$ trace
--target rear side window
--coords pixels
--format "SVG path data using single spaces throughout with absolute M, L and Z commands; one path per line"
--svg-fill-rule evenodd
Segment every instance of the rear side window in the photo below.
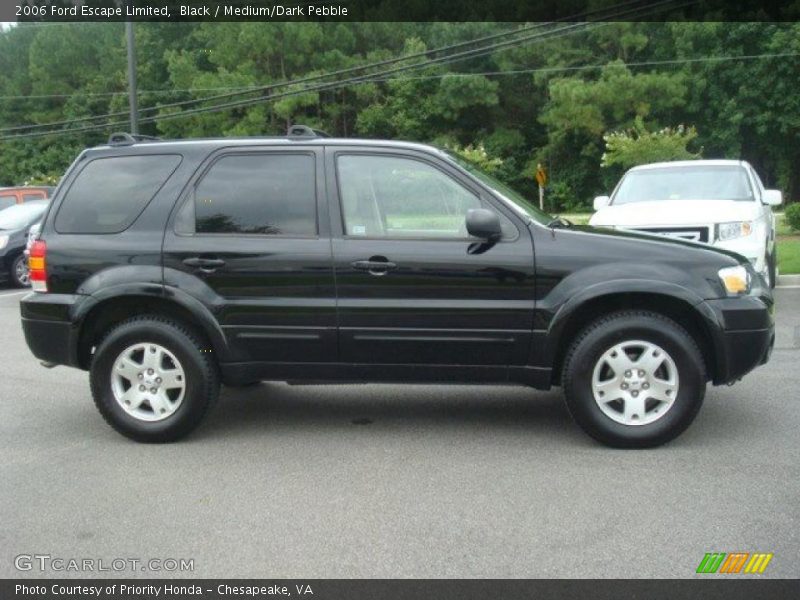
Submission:
M 11 206 L 16 204 L 16 196 L 12 195 L 0 195 L 0 210 Z
M 182 159 L 177 155 L 143 155 L 95 159 L 87 164 L 73 182 L 62 202 L 56 217 L 55 228 L 60 233 L 119 233 L 131 225 L 175 170 Z
M 204 234 L 245 234 L 313 236 L 317 233 L 315 162 L 314 155 L 265 153 L 233 155 L 226 156 L 216 161 L 195 187 L 194 202 L 189 202 L 188 209 L 194 208 L 194 232 Z M 180 230 L 186 231 L 185 223 L 193 219 L 179 218 Z
M 35 200 L 45 199 L 45 197 L 44 193 L 29 193 L 27 194 L 23 194 L 22 198 L 24 203 L 25 202 Z

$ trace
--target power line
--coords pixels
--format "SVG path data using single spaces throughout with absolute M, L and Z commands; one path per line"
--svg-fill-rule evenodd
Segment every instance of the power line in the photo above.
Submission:
M 531 29 L 542 28 L 542 24 L 532 25 L 483 37 L 404 56 L 347 68 L 327 73 L 310 76 L 284 82 L 277 82 L 231 93 L 215 95 L 143 108 L 139 112 L 146 112 L 181 107 L 186 105 L 233 97 L 244 94 L 305 83 L 321 79 L 363 70 L 381 67 L 465 46 L 503 37 L 512 36 Z M 29 130 L 114 117 L 125 116 L 127 112 L 120 112 L 110 113 L 50 123 L 20 126 L 0 129 L 0 132 L 5 132 L 23 129 Z
M 0 95 L 0 100 L 18 100 L 51 99 L 81 97 L 106 97 L 129 94 L 127 90 L 122 90 L 113 92 L 87 92 L 77 91 L 71 94 L 51 94 L 17 95 Z M 228 86 L 201 88 L 202 87 L 190 88 L 177 88 L 154 90 L 138 90 L 138 94 L 152 94 L 183 93 L 203 91 L 213 91 L 236 90 L 250 91 L 262 88 L 264 85 L 251 85 L 249 86 Z
M 452 72 L 444 74 L 398 77 L 389 77 L 370 80 L 372 82 L 406 80 L 420 80 L 453 77 L 484 76 L 498 76 L 535 73 L 590 70 L 606 67 L 610 63 L 605 64 L 558 67 L 547 67 L 499 71 L 479 72 Z M 784 53 L 768 54 L 740 55 L 705 57 L 685 58 L 668 60 L 621 63 L 625 67 L 644 66 L 653 66 L 690 63 L 747 60 L 792 57 L 800 56 L 800 53 Z M 243 90 L 249 91 L 262 89 L 265 85 L 252 85 L 250 86 L 226 86 L 206 88 L 194 88 L 151 90 L 139 90 L 137 94 L 178 93 L 201 91 Z M 104 96 L 127 95 L 127 91 L 116 92 L 44 95 L 18 96 L 0 96 L 0 100 L 5 99 L 25 99 L 70 97 L 74 95 L 82 96 Z
M 444 57 L 433 61 L 404 66 L 379 73 L 359 76 L 344 80 L 324 83 L 299 89 L 276 93 L 249 99 L 239 100 L 207 107 L 199 107 L 178 112 L 141 118 L 140 123 L 170 120 L 208 112 L 214 112 L 234 108 L 240 108 L 276 99 L 308 93 L 327 91 L 356 84 L 369 82 L 385 76 L 389 73 L 402 72 L 409 70 L 416 69 L 477 57 L 494 51 L 493 48 L 479 53 L 469 52 L 469 56 L 463 56 L 461 52 L 456 58 Z M 26 133 L 10 136 L 0 137 L 0 141 L 16 138 L 30 138 L 72 132 L 94 131 L 107 128 L 124 126 L 127 121 L 117 121 L 109 123 L 97 124 L 60 131 L 52 131 Z M 104 118 L 118 115 L 110 114 L 97 117 Z M 18 128 L 8 128 L 0 132 L 11 131 Z M 77 120 L 64 122 L 58 124 L 69 124 Z M 18 129 L 29 129 L 23 126 Z
M 643 0 L 629 0 L 608 9 L 597 9 L 548 23 L 535 24 L 433 49 L 372 63 L 347 68 L 323 74 L 309 76 L 286 82 L 278 82 L 235 92 L 176 102 L 149 107 L 141 109 L 140 113 L 179 107 L 214 100 L 225 99 L 258 91 L 265 91 L 280 87 L 286 87 L 300 84 L 368 69 L 376 68 L 407 61 L 416 58 L 426 57 L 443 52 L 505 37 L 513 36 L 532 30 L 540 29 L 552 24 L 573 19 L 581 16 L 585 17 L 605 13 L 634 4 L 641 4 Z M 42 124 L 34 124 L 0 129 L 0 133 L 23 130 L 32 130 L 117 117 L 126 116 L 126 111 L 116 112 Z M 655 5 L 645 4 L 632 10 L 636 11 L 662 4 L 668 4 L 675 0 L 663 0 Z M 601 18 L 611 18 L 618 15 L 611 14 Z M 693 0 L 689 4 L 693 3 L 697 0 Z
M 624 67 L 659 66 L 678 64 L 747 60 L 800 57 L 800 52 L 792 53 L 763 54 L 753 55 L 740 55 L 686 58 L 665 60 L 621 63 L 612 63 L 558 67 L 546 67 L 501 71 L 479 72 L 454 72 L 443 74 L 397 77 L 390 77 L 372 80 L 370 82 L 416 80 L 441 79 L 449 77 L 494 76 L 555 72 L 568 72 L 600 69 L 617 64 Z
M 231 108 L 238 108 L 268 101 L 274 99 L 317 91 L 325 91 L 353 84 L 365 82 L 378 81 L 380 76 L 384 76 L 390 73 L 454 62 L 484 55 L 499 49 L 506 49 L 531 40 L 549 36 L 554 33 L 563 33 L 552 38 L 554 39 L 575 33 L 574 29 L 578 27 L 589 27 L 588 23 L 579 23 L 551 31 L 514 40 L 497 43 L 488 48 L 466 51 L 432 60 L 428 62 L 394 68 L 380 74 L 364 75 L 338 82 L 322 84 L 308 88 L 264 96 L 253 99 L 241 100 L 208 107 L 202 107 L 176 113 L 145 118 L 141 122 L 152 122 L 164 120 L 170 120 L 207 112 L 215 112 Z M 649 13 L 656 12 L 652 8 L 671 3 L 674 0 L 663 0 L 658 3 L 649 5 Z M 695 0 L 690 0 L 682 5 L 693 4 Z M 608 23 L 594 23 L 595 27 Z M 633 16 L 622 13 L 615 16 Z
M 578 27 L 589 27 L 588 23 L 578 23 L 539 34 L 495 44 L 488 47 L 470 50 L 438 58 L 427 62 L 399 67 L 380 73 L 355 77 L 335 82 L 329 82 L 295 90 L 248 99 L 235 101 L 208 107 L 201 107 L 179 112 L 142 118 L 139 123 L 171 120 L 209 112 L 216 112 L 232 108 L 239 108 L 280 98 L 318 91 L 326 91 L 351 85 L 373 81 L 392 73 L 458 61 L 483 55 L 499 49 L 505 49 L 538 38 L 550 36 L 555 33 L 561 33 L 556 38 L 568 35 Z M 12 139 L 22 139 L 98 130 L 125 126 L 126 120 L 102 124 L 98 124 L 58 131 L 39 132 L 0 137 L 0 142 Z M 672 4 L 674 0 L 662 0 L 662 2 L 637 8 L 627 12 L 639 12 L 646 8 L 648 14 L 655 12 L 654 8 Z M 610 17 L 630 17 L 635 15 L 624 11 Z M 682 4 L 684 6 L 695 2 L 693 0 Z M 606 23 L 594 23 L 595 27 Z

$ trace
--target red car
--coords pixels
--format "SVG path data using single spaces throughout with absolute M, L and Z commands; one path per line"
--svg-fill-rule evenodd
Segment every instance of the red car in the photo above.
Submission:
M 32 200 L 37 200 L 48 199 L 52 194 L 55 188 L 51 186 L 21 186 L 17 187 L 0 188 L 0 210 L 16 204 L 20 204 Z

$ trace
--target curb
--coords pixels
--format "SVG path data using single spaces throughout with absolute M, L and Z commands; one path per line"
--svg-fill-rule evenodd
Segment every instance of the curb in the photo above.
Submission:
M 800 274 L 794 274 L 790 275 L 779 275 L 777 279 L 777 287 L 800 287 Z

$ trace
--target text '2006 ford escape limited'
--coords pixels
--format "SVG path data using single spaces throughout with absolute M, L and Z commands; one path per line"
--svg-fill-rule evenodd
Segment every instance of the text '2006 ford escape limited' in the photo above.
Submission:
M 125 134 L 114 135 L 107 145 L 83 151 L 65 175 L 30 252 L 30 277 L 34 291 L 20 302 L 24 332 L 32 353 L 47 365 L 68 365 L 89 371 L 94 402 L 109 424 L 127 437 L 146 442 L 172 441 L 192 432 L 216 400 L 220 384 L 241 385 L 261 380 L 322 381 L 519 383 L 541 389 L 562 384 L 571 415 L 592 437 L 615 447 L 647 447 L 667 442 L 687 428 L 701 407 L 707 382 L 729 384 L 768 360 L 774 340 L 773 301 L 767 285 L 743 256 L 686 241 L 578 226 L 545 215 L 511 189 L 447 151 L 415 143 L 329 138 L 297 125 L 285 137 L 171 141 L 144 140 Z

